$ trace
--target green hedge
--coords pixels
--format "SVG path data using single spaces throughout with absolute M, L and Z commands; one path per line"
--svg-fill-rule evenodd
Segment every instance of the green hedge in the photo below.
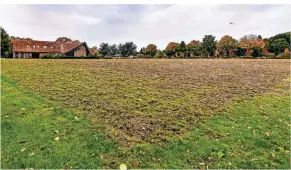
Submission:
M 290 53 L 286 53 L 284 52 L 282 53 L 275 57 L 278 59 L 290 59 Z
M 268 53 L 266 57 L 266 58 L 271 59 L 275 58 L 275 54 L 273 53 Z
M 58 56 L 50 55 L 45 55 L 47 56 L 42 56 L 39 58 L 46 59 L 99 59 L 103 57 L 100 56 L 91 56 L 81 57 L 67 56 L 60 56 L 56 55 Z

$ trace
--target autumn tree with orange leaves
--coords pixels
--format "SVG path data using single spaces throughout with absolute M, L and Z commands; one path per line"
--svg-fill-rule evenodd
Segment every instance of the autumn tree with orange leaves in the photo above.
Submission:
M 153 44 L 149 44 L 145 49 L 144 52 L 145 54 L 151 56 L 152 57 L 156 54 L 157 50 L 157 46 Z
M 167 46 L 165 50 L 164 51 L 168 58 L 169 57 L 173 57 L 176 51 L 179 47 L 179 44 L 175 42 L 170 42 Z
M 201 56 L 203 50 L 202 45 L 202 43 L 198 40 L 195 40 L 191 41 L 191 42 L 187 44 L 187 49 L 190 57 L 199 56 Z
M 223 51 L 225 52 L 227 57 L 233 56 L 233 51 L 237 48 L 238 44 L 237 40 L 236 40 L 230 36 L 228 35 L 224 35 L 226 36 L 223 36 L 217 44 L 218 49 Z
M 245 50 L 244 56 L 245 55 L 250 56 L 252 55 L 254 57 L 258 57 L 262 55 L 267 55 L 268 51 L 269 50 L 265 49 L 264 50 L 265 46 L 266 39 L 262 40 L 261 37 L 257 36 L 253 34 L 249 34 L 251 35 L 246 35 L 240 39 L 240 41 L 238 45 L 239 48 Z

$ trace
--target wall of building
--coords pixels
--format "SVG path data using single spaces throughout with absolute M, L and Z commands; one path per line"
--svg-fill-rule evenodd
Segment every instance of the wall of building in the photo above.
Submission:
M 50 56 L 54 55 L 58 55 L 55 53 L 31 53 L 17 52 L 13 52 L 12 54 L 13 58 L 40 58 L 47 55 L 52 55 Z
M 86 52 L 85 48 L 82 48 L 78 49 L 78 50 L 74 52 L 74 56 L 78 57 L 85 56 L 86 56 Z
M 13 52 L 13 58 L 31 58 L 32 57 L 32 53 L 17 52 Z

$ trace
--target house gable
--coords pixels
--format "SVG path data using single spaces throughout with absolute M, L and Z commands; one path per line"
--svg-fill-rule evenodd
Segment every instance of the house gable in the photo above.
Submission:
M 66 55 L 71 56 L 79 56 L 77 57 L 84 56 L 88 56 L 90 53 L 89 49 L 86 43 L 84 42 L 82 43 L 77 45 L 73 47 L 72 48 L 63 53 Z

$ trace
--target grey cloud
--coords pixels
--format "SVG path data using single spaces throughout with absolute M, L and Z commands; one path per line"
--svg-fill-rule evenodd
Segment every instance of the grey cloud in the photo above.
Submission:
M 100 42 L 118 43 L 126 41 L 133 41 L 140 47 L 145 46 L 149 43 L 157 44 L 159 48 L 163 49 L 171 41 L 179 42 L 183 40 L 189 42 L 194 39 L 202 40 L 203 36 L 207 34 L 215 35 L 218 39 L 227 34 L 237 38 L 249 33 L 260 34 L 264 37 L 268 37 L 283 32 L 290 31 L 290 20 L 291 12 L 289 5 L 194 5 L 180 5 L 175 5 L 2 5 L 0 8 L 0 23 L 11 35 L 25 37 L 42 40 L 54 40 L 58 37 L 65 36 L 82 41 L 87 41 L 89 46 L 99 46 Z M 236 23 L 233 25 L 228 24 L 230 21 Z M 5 14 L 10 13 L 9 19 Z

